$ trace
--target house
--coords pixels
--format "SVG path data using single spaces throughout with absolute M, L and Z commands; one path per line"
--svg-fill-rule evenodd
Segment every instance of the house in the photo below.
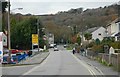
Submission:
M 54 34 L 50 33 L 49 32 L 48 39 L 49 45 L 52 44 L 54 44 Z
M 119 36 L 118 35 L 120 31 L 120 18 L 118 18 L 116 19 L 109 24 L 107 26 L 107 32 L 110 38 L 111 37 L 115 37 L 116 42 L 117 41 Z
M 104 38 L 105 37 L 107 36 L 106 29 L 103 27 L 93 27 L 95 28 L 91 28 L 85 31 L 84 33 L 91 33 L 92 35 L 92 39 L 90 40 L 94 40 L 99 39 L 101 42 Z M 85 41 L 86 41 L 84 36 L 83 39 Z
M 3 46 L 6 47 L 7 47 L 7 36 L 2 32 L 0 32 L 0 41 L 2 41 Z
M 3 59 L 3 51 L 4 47 L 8 46 L 7 45 L 7 36 L 2 32 L 0 32 L 0 65 L 2 63 Z

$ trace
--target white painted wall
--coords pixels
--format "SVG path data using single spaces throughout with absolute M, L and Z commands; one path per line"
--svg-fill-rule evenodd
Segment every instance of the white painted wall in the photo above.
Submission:
M 117 28 L 117 30 L 116 28 L 117 32 L 120 32 L 120 22 L 118 22 L 117 24 L 116 22 Z
M 116 33 L 120 32 L 120 22 L 116 23 L 111 23 L 111 25 L 107 27 L 108 34 L 111 35 L 114 33 Z
M 105 36 L 106 38 L 107 33 L 106 35 L 106 29 L 104 27 L 100 27 L 100 28 L 93 32 L 92 33 L 92 39 L 96 40 L 98 38 L 101 42 Z M 102 35 L 99 35 L 100 34 Z
M 2 39 L 3 46 L 7 46 L 7 36 L 2 32 L 0 32 L 0 36 Z

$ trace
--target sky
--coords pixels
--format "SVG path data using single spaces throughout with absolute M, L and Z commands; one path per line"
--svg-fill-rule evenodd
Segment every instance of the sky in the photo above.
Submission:
M 91 8 L 95 8 L 107 6 L 112 4 L 117 3 L 120 1 L 118 0 L 10 0 L 11 4 L 11 11 L 14 13 L 19 13 L 26 14 L 31 13 L 29 14 L 39 15 L 50 14 L 54 14 L 60 11 L 66 11 L 72 9 L 80 8 L 82 7 L 84 9 Z M 21 10 L 12 10 L 12 9 L 16 9 L 14 8 L 24 8 Z

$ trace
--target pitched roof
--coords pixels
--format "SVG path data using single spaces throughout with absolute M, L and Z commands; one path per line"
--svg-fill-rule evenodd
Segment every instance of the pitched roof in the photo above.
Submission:
M 89 29 L 84 32 L 86 33 L 91 33 L 95 31 L 101 27 L 92 27 L 94 28 L 89 28 Z
M 120 17 L 116 19 L 115 20 L 108 24 L 106 25 L 108 26 L 112 25 L 111 24 L 120 22 Z

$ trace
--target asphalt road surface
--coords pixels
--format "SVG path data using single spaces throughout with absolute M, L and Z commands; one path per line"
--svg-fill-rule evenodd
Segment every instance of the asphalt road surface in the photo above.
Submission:
M 89 67 L 90 66 L 85 63 L 81 61 L 77 58 L 70 52 L 67 52 L 69 51 L 63 49 L 60 45 L 59 48 L 58 46 L 59 51 L 53 51 L 53 49 L 50 49 L 50 54 L 46 60 L 41 64 L 36 66 L 27 72 L 22 75 L 101 75 L 101 73 L 99 73 L 96 69 Z
M 63 46 L 58 46 L 59 51 L 55 51 L 52 49 L 50 49 L 50 54 L 45 61 L 44 60 L 41 64 L 35 65 L 24 66 L 10 67 L 4 67 L 3 70 L 3 75 L 91 75 L 89 76 L 98 75 L 104 75 L 102 74 L 104 73 L 100 72 L 93 67 L 88 65 L 88 64 L 83 61 L 79 59 L 74 55 L 70 52 L 64 49 Z

